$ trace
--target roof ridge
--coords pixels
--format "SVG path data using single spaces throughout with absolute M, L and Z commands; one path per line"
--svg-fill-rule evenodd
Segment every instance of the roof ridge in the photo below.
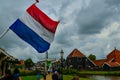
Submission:
M 67 56 L 70 57 L 81 57 L 86 56 L 76 48 Z
M 120 63 L 116 62 L 114 63 L 118 63 L 116 64 L 120 65 Z

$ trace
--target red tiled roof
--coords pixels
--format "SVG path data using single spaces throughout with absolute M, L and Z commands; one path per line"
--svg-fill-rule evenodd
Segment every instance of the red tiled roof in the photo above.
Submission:
M 75 49 L 67 56 L 70 57 L 84 57 L 85 55 L 78 50 L 79 49 Z
M 115 48 L 114 50 L 107 55 L 107 59 L 97 60 L 92 61 L 97 65 L 95 66 L 102 66 L 104 63 L 111 67 L 113 67 L 120 66 L 120 51 Z
M 116 62 L 120 63 L 120 51 L 115 48 L 114 50 L 107 55 L 107 61 L 111 61 L 109 60 L 114 59 L 114 62 Z
M 117 62 L 105 62 L 105 64 L 109 65 L 111 67 L 115 67 L 120 66 L 120 64 Z
M 99 60 L 93 60 L 93 61 L 96 65 L 97 66 L 102 66 L 106 60 L 107 59 L 103 59 Z

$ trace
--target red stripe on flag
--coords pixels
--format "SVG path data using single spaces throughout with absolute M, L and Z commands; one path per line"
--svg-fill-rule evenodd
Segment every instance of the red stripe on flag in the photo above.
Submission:
M 55 33 L 57 26 L 59 22 L 58 21 L 54 21 L 50 18 L 37 7 L 36 8 L 35 4 L 34 4 L 28 8 L 27 11 L 31 16 L 43 26 L 48 30 L 53 33 Z

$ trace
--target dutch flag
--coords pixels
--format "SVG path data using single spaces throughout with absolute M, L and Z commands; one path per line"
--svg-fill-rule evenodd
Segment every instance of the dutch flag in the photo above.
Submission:
M 54 37 L 57 27 L 57 26 L 59 23 L 59 21 L 55 21 L 50 18 L 44 13 L 34 4 L 27 9 L 25 14 L 14 22 L 10 27 L 10 29 L 14 32 L 22 39 L 28 43 L 33 47 L 40 53 L 42 53 L 48 50 L 52 41 L 53 41 Z

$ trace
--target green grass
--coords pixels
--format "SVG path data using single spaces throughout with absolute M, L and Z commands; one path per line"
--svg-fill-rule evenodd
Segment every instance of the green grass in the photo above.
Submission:
M 73 80 L 71 79 L 75 76 L 69 75 L 64 75 L 63 78 L 65 80 Z M 92 80 L 88 78 L 84 78 L 80 77 L 80 80 Z
M 34 75 L 32 76 L 22 76 L 22 80 L 36 80 L 36 76 Z M 65 80 L 72 80 L 73 76 L 69 75 L 64 75 L 63 78 Z M 88 78 L 81 78 L 80 76 L 80 80 L 92 80 Z
M 34 76 L 22 76 L 22 80 L 36 80 L 36 76 L 32 75 Z
M 63 78 L 65 80 L 72 80 L 73 76 L 69 75 L 64 75 Z
M 80 70 L 79 75 L 109 75 L 120 76 L 120 71 L 81 71 Z

